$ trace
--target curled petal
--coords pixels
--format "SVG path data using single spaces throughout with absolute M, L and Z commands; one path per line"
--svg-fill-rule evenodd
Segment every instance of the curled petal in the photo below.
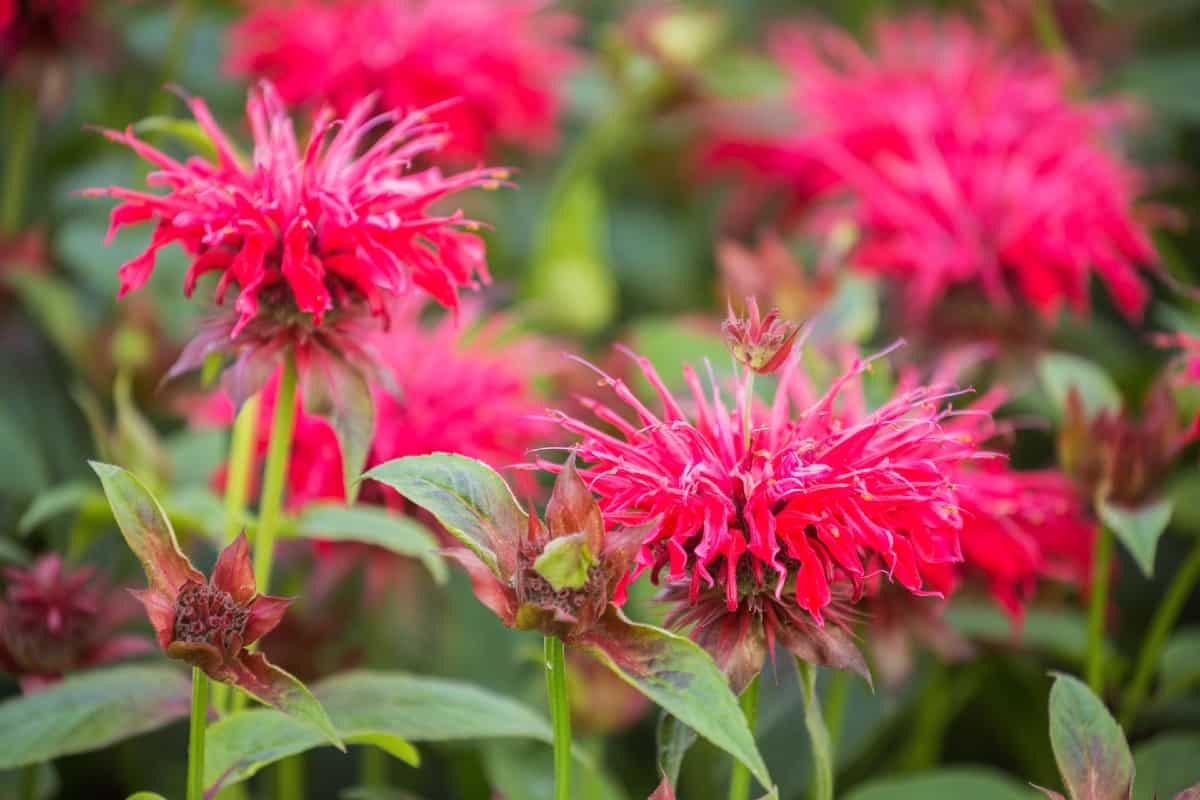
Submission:
M 211 582 L 213 586 L 226 592 L 240 605 L 245 605 L 254 597 L 256 589 L 254 575 L 246 536 L 244 530 L 237 538 L 222 550 L 214 568 Z
M 594 556 L 600 553 L 604 543 L 604 522 L 597 502 L 576 470 L 574 452 L 556 478 L 553 491 L 546 509 L 546 521 L 552 539 L 583 533 L 587 547 Z
M 275 628 L 280 623 L 284 614 L 294 599 L 264 595 L 257 595 L 249 605 L 249 614 L 243 635 L 244 645 L 250 645 Z
M 210 677 L 221 682 L 229 682 L 223 677 L 226 664 L 220 651 L 215 646 L 202 642 L 194 642 L 172 641 L 166 648 L 167 655 L 172 658 L 182 660 L 204 671 Z
M 128 590 L 144 607 L 154 630 L 158 641 L 163 650 L 167 649 L 172 640 L 175 615 L 172 601 L 153 589 L 143 590 L 135 590 Z
M 445 555 L 457 561 L 467 572 L 471 580 L 473 590 L 479 600 L 496 614 L 507 627 L 515 627 L 517 622 L 518 601 L 514 590 L 502 582 L 474 553 L 464 548 L 456 548 L 445 551 Z

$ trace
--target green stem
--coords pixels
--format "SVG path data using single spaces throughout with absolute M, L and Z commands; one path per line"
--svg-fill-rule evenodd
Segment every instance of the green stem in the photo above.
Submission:
M 571 766 L 571 744 L 570 711 L 567 696 L 564 646 L 561 640 L 556 637 L 545 637 L 544 648 L 547 688 L 554 740 L 554 754 L 555 800 L 571 800 L 570 776 Z
M 269 591 L 273 557 L 274 541 L 280 519 L 296 416 L 297 369 L 294 355 L 290 350 L 285 359 L 274 408 L 261 495 L 259 526 L 255 537 L 254 560 L 256 588 L 264 594 Z
M 388 769 L 389 765 L 386 754 L 381 750 L 375 747 L 364 747 L 361 752 L 360 771 L 360 784 L 366 788 L 381 789 L 388 787 Z
M 305 782 L 304 763 L 302 757 L 297 755 L 283 759 L 276 764 L 276 800 L 304 800 L 305 794 Z
M 192 698 L 190 724 L 187 788 L 186 800 L 203 800 L 204 789 L 205 741 L 207 721 L 207 700 L 209 682 L 205 673 L 198 668 L 193 668 L 192 679 Z
M 37 111 L 35 98 L 15 88 L 10 95 L 11 112 L 6 126 L 9 136 L 4 178 L 4 194 L 0 211 L 0 233 L 11 235 L 17 233 L 21 227 L 29 169 L 34 146 Z
M 1088 635 L 1086 657 L 1086 676 L 1089 687 L 1098 695 L 1102 696 L 1104 691 L 1105 619 L 1108 601 L 1111 569 L 1112 547 L 1112 534 L 1105 525 L 1100 525 L 1097 529 L 1094 551 L 1091 580 L 1091 593 L 1088 618 Z
M 743 437 L 744 447 L 748 454 L 751 445 L 752 419 L 752 411 L 754 392 L 755 372 L 747 367 L 746 389 L 744 401 L 742 425 L 743 425 Z
M 244 527 L 243 522 L 248 500 L 250 481 L 254 459 L 254 448 L 260 402 L 260 396 L 256 394 L 245 402 L 236 417 L 232 428 L 224 500 L 225 522 L 225 542 L 231 542 Z
M 1184 605 L 1200 577 L 1200 543 L 1196 544 L 1183 564 L 1175 574 L 1151 621 L 1150 627 L 1139 653 L 1135 673 L 1124 695 L 1122 705 L 1122 724 L 1127 730 L 1135 720 L 1157 668 L 1162 650 L 1182 611 Z
M 830 681 L 826 697 L 825 719 L 830 741 L 831 757 L 836 761 L 836 756 L 841 734 L 849 692 L 851 673 L 844 669 L 836 669 L 831 672 Z
M 739 703 L 752 735 L 755 731 L 760 690 L 760 676 L 755 676 L 742 693 Z M 737 759 L 733 759 L 730 779 L 728 796 L 729 800 L 748 800 L 750 791 L 750 774 L 747 768 Z
M 21 800 L 36 800 L 38 788 L 40 764 L 34 763 L 24 767 L 22 773 L 20 787 L 20 795 Z
M 1052 54 L 1064 54 L 1067 50 L 1066 42 L 1059 27 L 1052 0 L 1034 0 L 1032 11 L 1032 20 L 1036 35 L 1044 48 Z
M 813 800 L 834 800 L 834 782 L 833 755 L 829 732 L 821 712 L 820 702 L 816 689 L 817 667 L 798 658 L 796 662 L 799 675 L 805 709 L 805 724 L 810 740 L 813 764 L 813 783 L 812 796 Z

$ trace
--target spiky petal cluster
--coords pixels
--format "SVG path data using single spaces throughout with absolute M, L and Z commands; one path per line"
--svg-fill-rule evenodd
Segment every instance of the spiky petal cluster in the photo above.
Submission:
M 746 317 L 736 316 L 731 303 L 722 329 L 727 345 L 735 359 L 758 374 L 771 374 L 781 367 L 790 354 L 800 327 L 796 324 L 782 318 L 778 309 L 771 310 L 765 318 L 761 316 L 756 300 L 752 297 L 747 300 Z
M 61 678 L 66 673 L 117 660 L 149 651 L 153 645 L 143 637 L 114 634 L 114 629 L 130 618 L 129 609 L 99 582 L 95 572 L 87 567 L 67 572 L 59 556 L 51 554 L 40 557 L 28 568 L 8 567 L 3 573 L 8 585 L 0 604 L 0 668 L 18 677 L 24 691 L 34 691 Z
M 330 108 L 317 113 L 307 144 L 301 149 L 281 97 L 268 82 L 249 92 L 247 116 L 255 145 L 248 163 L 213 120 L 202 98 L 189 99 L 191 110 L 211 144 L 215 158 L 192 157 L 182 163 L 141 141 L 131 128 L 104 134 L 128 146 L 157 169 L 146 180 L 151 187 L 166 187 L 166 193 L 157 194 L 119 187 L 88 190 L 87 195 L 109 195 L 121 201 L 112 212 L 109 238 L 122 226 L 154 220 L 155 228 L 147 250 L 120 267 L 121 295 L 141 287 L 152 274 L 158 249 L 177 242 L 193 260 L 183 289 L 190 297 L 201 275 L 217 273 L 217 303 L 236 285 L 234 337 L 255 322 L 272 330 L 319 327 L 325 314 L 352 314 L 362 309 L 384 318 L 391 299 L 419 288 L 447 307 L 457 307 L 457 290 L 487 279 L 483 242 L 465 229 L 477 227 L 458 212 L 441 216 L 430 211 L 431 204 L 472 186 L 491 186 L 506 176 L 503 170 L 478 169 L 447 176 L 435 168 L 413 170 L 412 161 L 447 144 L 443 126 L 430 123 L 424 110 L 404 116 L 392 111 L 372 117 L 373 100 L 367 98 L 354 105 L 339 124 Z M 256 338 L 268 338 L 270 332 L 252 329 Z
M 599 420 L 616 430 L 615 435 L 576 418 L 559 416 L 563 428 L 582 437 L 577 453 L 591 465 L 584 472 L 610 526 L 650 525 L 634 574 L 651 567 L 671 582 L 684 582 L 693 603 L 709 588 L 717 588 L 728 611 L 736 611 L 748 595 L 786 596 L 819 624 L 841 584 L 857 595 L 870 575 L 882 571 L 914 594 L 927 593 L 923 572 L 929 566 L 961 560 L 958 534 L 962 520 L 950 470 L 977 455 L 975 442 L 946 431 L 943 422 L 953 414 L 945 401 L 955 393 L 947 386 L 921 386 L 898 394 L 875 410 L 867 409 L 860 389 L 871 359 L 855 359 L 822 393 L 793 358 L 779 374 L 779 388 L 770 406 L 757 404 L 740 385 L 733 408 L 727 407 L 715 385 L 707 392 L 693 370 L 685 368 L 691 411 L 686 413 L 645 358 L 636 362 L 658 394 L 663 411 L 656 413 L 637 399 L 623 381 L 603 375 L 615 394 L 637 416 L 634 423 L 603 403 L 584 400 Z
M 1114 151 L 1108 142 L 1131 118 L 1128 106 L 1079 98 L 1062 63 L 1047 54 L 1008 49 L 962 19 L 914 17 L 880 23 L 868 51 L 842 31 L 827 27 L 789 31 L 777 37 L 773 51 L 792 80 L 791 104 L 802 125 L 781 133 L 735 134 L 716 146 L 713 157 L 743 162 L 772 183 L 782 183 L 801 207 L 813 201 L 830 201 L 814 219 L 818 224 L 850 217 L 862 236 L 852 261 L 863 269 L 895 279 L 901 285 L 909 312 L 921 319 L 953 290 L 969 290 L 1000 306 L 1031 308 L 1050 321 L 1065 306 L 1082 313 L 1089 307 L 1089 280 L 1094 273 L 1105 282 L 1119 310 L 1134 319 L 1142 314 L 1148 295 L 1138 268 L 1156 262 L 1155 250 L 1135 208 L 1144 177 Z
M 284 0 L 256 5 L 233 29 L 228 66 L 236 74 L 273 79 L 286 102 L 314 107 L 328 103 L 344 114 L 362 97 L 377 92 L 380 107 L 405 112 L 450 100 L 456 102 L 439 108 L 436 119 L 445 122 L 455 137 L 446 151 L 460 157 L 476 159 L 492 151 L 498 141 L 533 149 L 553 143 L 562 99 L 562 80 L 576 59 L 567 42 L 576 24 L 569 14 L 545 11 L 547 0 L 465 0 L 455 3 L 451 14 L 440 0 Z

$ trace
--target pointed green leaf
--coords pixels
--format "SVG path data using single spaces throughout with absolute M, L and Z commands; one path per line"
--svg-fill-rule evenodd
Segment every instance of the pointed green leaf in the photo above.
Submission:
M 98 462 L 89 462 L 100 479 L 114 516 L 127 543 L 142 565 L 151 586 L 171 597 L 185 580 L 190 579 L 203 582 L 204 576 L 195 569 L 181 550 L 165 511 L 142 482 L 131 473 L 119 467 Z
M 1066 408 L 1068 395 L 1073 387 L 1078 392 L 1085 414 L 1090 417 L 1103 410 L 1119 411 L 1122 405 L 1120 392 L 1104 370 L 1096 364 L 1081 357 L 1066 353 L 1046 353 L 1038 361 L 1037 370 L 1040 380 L 1056 410 L 1061 415 Z
M 127 797 L 126 800 L 166 800 L 166 798 L 157 793 L 145 791 L 140 791 Z
M 1132 508 L 1104 501 L 1099 502 L 1098 511 L 1103 523 L 1109 527 L 1130 553 L 1146 577 L 1153 577 L 1156 550 L 1158 541 L 1171 520 L 1174 504 L 1169 497 Z
M 288 535 L 339 542 L 358 542 L 378 546 L 395 553 L 420 559 L 439 585 L 444 584 L 448 576 L 448 571 L 444 560 L 438 551 L 439 547 L 436 537 L 429 529 L 411 517 L 376 506 L 347 506 L 323 503 L 306 506 L 294 529 L 288 531 Z
M 489 466 L 480 461 L 456 454 L 438 453 L 424 456 L 413 456 L 392 460 L 370 470 L 363 477 L 378 481 L 394 489 L 410 501 L 433 514 L 444 527 L 466 545 L 495 573 L 498 568 L 497 542 L 511 542 L 513 547 L 527 526 L 527 516 L 518 504 L 504 479 Z
M 678 783 L 683 760 L 687 752 L 698 738 L 696 732 L 665 711 L 661 711 L 656 731 L 657 766 L 660 774 L 664 776 L 672 786 Z
M 578 533 L 550 540 L 534 563 L 534 570 L 551 584 L 556 591 L 567 589 L 579 589 L 587 583 L 589 570 L 598 562 L 586 546 L 586 533 Z
M 1162 653 L 1160 664 L 1161 693 L 1168 696 L 1181 692 L 1192 686 L 1200 683 L 1200 628 L 1190 627 L 1176 630 L 1168 641 Z
M 598 624 L 579 644 L 587 649 L 626 682 L 638 689 L 665 710 L 699 734 L 743 763 L 765 788 L 772 786 L 768 772 L 745 720 L 737 698 L 730 689 L 725 678 L 707 653 L 689 639 L 652 626 L 630 622 L 616 607 L 611 607 Z
M 157 729 L 190 713 L 191 681 L 180 671 L 163 666 L 123 666 L 80 673 L 39 692 L 10 699 L 0 705 L 0 771 L 48 761 L 67 755 L 98 750 L 136 735 Z
M 1134 762 L 1123 732 L 1103 703 L 1085 684 L 1072 676 L 1057 673 L 1050 695 L 1050 738 L 1056 762 L 1072 800 L 1126 800 L 1130 795 L 1134 774 Z
M 1017 647 L 1050 654 L 1076 664 L 1083 664 L 1086 655 L 1088 638 L 1086 618 L 1079 612 L 1070 610 L 1030 608 L 1020 629 L 1020 639 L 1015 637 L 1011 617 L 993 603 L 969 601 L 952 603 L 945 613 L 945 620 L 964 636 L 1002 646 Z M 1119 657 L 1116 648 L 1106 639 L 1103 643 L 1104 658 L 1111 662 Z
M 1021 781 L 989 768 L 953 767 L 897 778 L 887 778 L 871 781 L 857 788 L 846 796 L 845 800 L 948 800 L 952 798 L 975 800 L 1030 800 L 1036 795 Z
M 261 702 L 311 726 L 339 750 L 346 750 L 340 734 L 321 703 L 301 681 L 282 668 L 270 663 L 261 652 L 242 652 L 228 681 Z
M 1196 758 L 1200 751 L 1200 733 L 1169 733 L 1160 735 L 1138 746 L 1134 754 L 1136 777 L 1133 795 L 1134 800 L 1169 800 L 1190 787 L 1200 779 L 1200 764 Z
M 148 134 L 157 134 L 174 140 L 186 146 L 189 150 L 201 155 L 212 161 L 217 160 L 217 151 L 212 141 L 196 121 L 163 115 L 146 117 L 134 124 L 134 132 L 144 137 Z
M 38 494 L 19 520 L 17 530 L 23 537 L 47 521 L 61 514 L 78 509 L 89 495 L 94 493 L 94 485 L 81 482 L 72 482 L 56 486 Z
M 347 741 L 389 745 L 394 756 L 408 751 L 398 742 L 441 741 L 517 737 L 550 742 L 553 736 L 548 722 L 533 710 L 506 697 L 469 684 L 397 673 L 361 671 L 340 675 L 314 685 L 314 690 L 340 733 Z M 211 787 L 219 781 L 226 786 L 246 779 L 268 764 L 322 745 L 324 741 L 312 728 L 270 709 L 255 709 L 229 716 L 211 727 L 207 736 L 206 785 Z

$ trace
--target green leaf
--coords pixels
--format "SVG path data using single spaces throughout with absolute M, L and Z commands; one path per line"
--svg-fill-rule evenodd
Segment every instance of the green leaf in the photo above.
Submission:
M 1200 733 L 1169 733 L 1160 735 L 1138 746 L 1134 753 L 1136 776 L 1132 800 L 1168 800 L 1200 780 L 1200 765 L 1196 757 L 1200 752 Z
M 961 800 L 966 797 L 972 800 L 1029 800 L 1036 795 L 1022 782 L 990 768 L 974 767 L 953 767 L 897 778 L 887 778 L 868 782 L 846 795 L 845 800 Z
M 656 731 L 657 766 L 661 775 L 666 777 L 673 786 L 678 784 L 680 771 L 684 757 L 697 738 L 696 732 L 665 711 L 661 711 Z
M 37 324 L 68 361 L 76 367 L 85 369 L 94 366 L 86 361 L 86 354 L 91 343 L 88 320 L 79 291 L 67 281 L 55 276 L 13 270 L 6 273 L 3 282 L 14 289 Z
M 765 788 L 773 785 L 738 702 L 725 678 L 707 653 L 689 639 L 653 626 L 630 622 L 616 607 L 610 607 L 607 613 L 579 644 L 587 649 L 621 678 L 639 690 L 665 710 L 709 741 L 742 762 Z
M 0 562 L 21 565 L 26 565 L 29 561 L 29 554 L 18 544 L 7 538 L 0 537 Z
M 1030 608 L 1019 631 L 1014 628 L 1011 618 L 992 603 L 965 601 L 948 606 L 944 617 L 956 630 L 971 639 L 1018 647 L 1050 654 L 1076 664 L 1083 664 L 1086 655 L 1088 636 L 1086 618 L 1078 612 L 1069 610 Z M 1104 643 L 1105 658 L 1111 663 L 1117 658 L 1117 651 L 1107 639 Z
M 1064 782 L 1073 800 L 1123 800 L 1129 796 L 1134 776 L 1134 762 L 1123 732 L 1101 700 L 1084 683 L 1071 676 L 1056 672 L 1050 695 L 1050 737 L 1055 759 Z
M 1194 89 L 1200 82 L 1200 53 L 1193 49 L 1170 53 L 1161 53 L 1136 60 L 1125 69 L 1120 77 L 1120 84 L 1126 89 L 1135 93 L 1162 114 L 1182 122 L 1193 123 L 1200 122 L 1200 97 Z
M 587 534 L 582 532 L 553 539 L 548 543 L 534 563 L 534 570 L 551 584 L 556 591 L 581 588 L 587 583 L 589 570 L 598 562 L 586 545 Z
M 549 748 L 531 742 L 508 740 L 488 742 L 483 749 L 485 771 L 491 788 L 506 797 L 528 800 L 552 800 L 554 793 L 552 753 Z M 628 800 L 628 796 L 617 781 L 600 769 L 577 762 L 579 768 L 572 771 L 572 800 Z
M 578 334 L 594 333 L 604 328 L 613 318 L 617 309 L 617 284 L 607 263 L 605 244 L 608 226 L 604 197 L 597 181 L 588 175 L 574 180 L 555 194 L 553 204 L 543 217 L 544 223 L 537 235 L 527 279 L 525 294 L 532 304 L 535 315 L 554 327 Z
M 157 793 L 146 791 L 139 791 L 127 797 L 126 800 L 167 800 L 165 797 Z
M 345 506 L 333 503 L 319 503 L 306 506 L 294 528 L 287 531 L 286 535 L 340 542 L 357 542 L 377 546 L 398 554 L 420 559 L 439 584 L 444 584 L 448 577 L 448 571 L 444 560 L 438 552 L 438 543 L 434 534 L 423 525 L 411 517 L 376 506 Z
M 1103 410 L 1119 411 L 1122 405 L 1120 392 L 1104 370 L 1093 362 L 1073 354 L 1054 352 L 1045 354 L 1038 360 L 1037 371 L 1041 382 L 1061 418 L 1067 406 L 1067 399 L 1072 387 L 1078 392 L 1085 414 L 1090 417 Z
M 498 570 L 496 542 L 511 542 L 513 547 L 526 528 L 528 519 L 502 477 L 481 461 L 450 453 L 406 457 L 387 462 L 368 471 L 363 477 L 378 481 L 394 489 L 410 501 L 433 514 L 444 527 L 470 549 L 494 572 Z
M 1200 628 L 1193 627 L 1176 630 L 1168 641 L 1162 653 L 1160 664 L 1161 692 L 1166 695 L 1176 694 L 1200 682 Z
M 1132 508 L 1104 501 L 1099 502 L 1098 509 L 1102 522 L 1111 529 L 1133 557 L 1146 578 L 1153 578 L 1156 549 L 1158 541 L 1171 519 L 1174 505 L 1169 497 Z
M 147 117 L 134 124 L 134 132 L 143 137 L 147 134 L 156 134 L 173 139 L 182 144 L 189 150 L 203 156 L 213 162 L 218 158 L 215 145 L 196 121 L 161 115 Z
M 361 671 L 340 675 L 315 685 L 313 689 L 346 741 L 389 745 L 394 756 L 408 752 L 400 742 L 441 741 L 514 737 L 552 741 L 552 732 L 547 721 L 531 709 L 508 698 L 466 683 L 394 673 Z M 231 716 L 210 727 L 207 740 L 206 785 L 211 787 L 219 781 L 226 786 L 246 779 L 268 764 L 324 744 L 323 740 L 312 728 L 271 709 L 255 709 Z
M 729 368 L 730 360 L 727 347 L 716 329 L 705 322 L 675 318 L 647 318 L 638 321 L 631 327 L 629 336 L 634 351 L 649 359 L 669 387 L 677 390 L 686 388 L 682 370 L 684 363 L 699 368 L 708 361 L 718 373 Z M 637 382 L 648 388 L 639 372 Z
M 190 713 L 191 682 L 182 672 L 165 667 L 122 666 L 80 673 L 37 693 L 14 698 L 0 704 L 0 770 L 45 762 L 67 755 L 98 750 L 136 735 L 157 729 Z
M 82 482 L 71 482 L 56 486 L 39 493 L 18 521 L 17 530 L 22 536 L 27 535 L 36 528 L 56 516 L 79 508 L 88 496 L 95 492 L 93 486 Z
M 36 766 L 0 772 L 0 798 L 23 798 L 23 800 L 54 800 L 59 797 L 61 787 L 59 777 L 52 764 L 43 763 Z M 27 782 L 31 768 L 35 771 L 33 797 L 27 797 Z

